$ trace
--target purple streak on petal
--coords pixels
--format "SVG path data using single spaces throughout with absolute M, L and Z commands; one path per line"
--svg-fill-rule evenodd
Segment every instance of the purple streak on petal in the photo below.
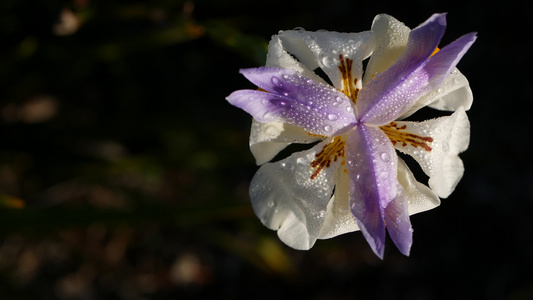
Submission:
M 238 90 L 226 98 L 231 104 L 240 108 L 251 114 L 258 122 L 269 122 L 274 121 L 285 122 L 302 128 L 311 133 L 326 136 L 337 135 L 356 123 L 353 104 L 343 93 L 330 86 L 316 82 L 292 70 L 287 69 L 260 67 L 262 68 L 240 70 L 242 74 L 252 82 L 268 92 L 249 90 Z
M 383 257 L 385 237 L 384 209 L 396 195 L 397 189 L 397 156 L 391 142 L 380 128 L 361 125 L 348 133 L 346 148 L 346 166 L 350 179 L 350 204 L 351 210 L 363 234 L 373 250 L 379 257 Z
M 364 123 L 379 125 L 387 124 L 412 106 L 420 96 L 427 92 L 428 76 L 425 72 L 420 71 L 421 67 L 427 63 L 428 59 L 436 48 L 445 31 L 446 23 L 445 14 L 435 14 L 422 24 L 411 31 L 406 49 L 398 61 L 385 71 L 375 76 L 359 93 L 358 104 L 359 119 Z
M 461 37 L 443 48 L 437 53 L 430 58 L 423 68 L 429 75 L 430 85 L 434 88 L 440 86 L 445 79 L 452 71 L 477 38 L 475 33 L 469 33 Z
M 413 233 L 410 221 L 408 207 L 405 193 L 402 186 L 398 184 L 398 193 L 394 200 L 388 204 L 384 211 L 384 216 L 387 230 L 391 238 L 402 254 L 409 256 L 410 249 L 412 244 L 412 233 Z

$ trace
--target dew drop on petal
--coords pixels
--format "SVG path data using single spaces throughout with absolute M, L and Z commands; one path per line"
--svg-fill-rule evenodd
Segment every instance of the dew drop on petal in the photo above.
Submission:
M 274 206 L 274 201 L 269 201 L 267 204 L 268 207 L 271 208 Z
M 438 88 L 437 91 L 438 93 L 442 93 L 445 91 L 441 88 Z
M 276 77 L 274 75 L 271 79 L 271 81 L 274 85 L 278 86 L 282 86 L 282 85 L 281 81 Z
M 331 65 L 331 60 L 328 56 L 324 56 L 322 59 L 322 64 L 327 67 Z
M 334 114 L 328 114 L 328 119 L 332 121 L 336 120 L 340 117 L 338 115 Z
M 270 135 L 277 135 L 278 133 L 278 129 L 274 126 L 269 126 L 264 129 L 265 134 Z
M 334 128 L 330 125 L 326 125 L 325 127 L 324 125 L 324 130 L 328 132 L 332 130 Z
M 381 158 L 384 162 L 388 162 L 390 160 L 390 156 L 389 154 L 384 152 L 384 153 L 381 154 Z
M 351 106 L 347 106 L 346 109 L 346 111 L 351 112 L 353 111 L 351 110 L 353 110 Z

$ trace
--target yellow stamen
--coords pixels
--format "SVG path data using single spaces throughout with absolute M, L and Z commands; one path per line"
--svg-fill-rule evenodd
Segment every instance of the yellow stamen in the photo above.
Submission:
M 394 145 L 399 144 L 403 147 L 410 145 L 416 148 L 420 147 L 429 152 L 433 149 L 429 145 L 429 143 L 433 142 L 433 137 L 428 137 L 420 136 L 406 131 L 407 125 L 400 126 L 395 122 L 391 122 L 390 124 L 386 125 L 380 127 L 383 131 L 389 138 Z
M 354 105 L 356 104 L 357 97 L 359 90 L 356 86 L 358 79 L 352 79 L 352 70 L 353 60 L 348 58 L 344 58 L 342 54 L 339 55 L 340 64 L 338 67 L 342 75 L 342 92 L 349 98 L 350 98 Z
M 340 156 L 344 161 L 345 149 L 344 151 L 345 141 L 340 137 L 335 137 L 332 142 L 324 146 L 323 149 L 319 153 L 315 154 L 316 159 L 312 162 L 311 162 L 310 166 L 315 169 L 313 173 L 310 178 L 312 180 L 316 178 L 324 167 L 329 168 L 332 162 L 336 162 Z

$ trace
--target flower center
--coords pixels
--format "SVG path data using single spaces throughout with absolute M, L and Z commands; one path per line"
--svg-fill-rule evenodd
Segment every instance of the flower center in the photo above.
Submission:
M 391 122 L 390 124 L 386 125 L 380 127 L 383 131 L 388 137 L 395 146 L 399 143 L 405 148 L 408 144 L 416 148 L 420 147 L 429 152 L 433 149 L 429 145 L 429 143 L 433 142 L 433 138 L 428 136 L 426 137 L 414 134 L 406 131 L 407 125 L 400 126 L 395 122 Z
M 356 104 L 357 96 L 360 89 L 356 87 L 357 83 L 357 78 L 353 79 L 352 70 L 353 60 L 348 58 L 345 59 L 341 53 L 339 56 L 340 64 L 338 67 L 342 75 L 342 92 L 349 98 L 350 98 L 354 105 Z
M 335 137 L 331 143 L 325 145 L 321 151 L 315 155 L 316 159 L 309 165 L 314 169 L 315 169 L 313 173 L 310 178 L 312 180 L 316 178 L 324 167 L 330 167 L 332 161 L 335 162 L 337 161 L 339 157 L 344 158 L 345 152 L 344 147 L 346 142 L 340 137 Z

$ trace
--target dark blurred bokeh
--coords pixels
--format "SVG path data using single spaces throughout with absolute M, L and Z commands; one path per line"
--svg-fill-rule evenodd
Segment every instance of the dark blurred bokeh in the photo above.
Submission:
M 257 0 L 193 1 L 171 0 L 147 1 L 37 1 L 1 0 L 0 11 L 0 299 L 203 299 L 226 298 L 396 299 L 533 299 L 533 191 L 531 115 L 531 61 L 529 47 L 533 26 L 521 4 L 474 1 L 299 1 Z M 375 257 L 359 232 L 319 242 L 309 251 L 297 251 L 284 246 L 273 232 L 263 227 L 252 212 L 246 189 L 257 168 L 247 146 L 250 120 L 247 114 L 227 104 L 224 98 L 234 90 L 252 86 L 237 73 L 239 68 L 263 65 L 269 38 L 279 30 L 303 27 L 308 30 L 367 31 L 375 14 L 387 12 L 413 28 L 435 12 L 448 12 L 448 26 L 443 45 L 470 31 L 479 31 L 479 39 L 458 66 L 471 82 L 475 102 L 469 114 L 472 125 L 471 147 L 463 156 L 466 174 L 455 192 L 437 209 L 411 217 L 415 233 L 411 257 L 401 256 L 390 241 L 383 261 Z

